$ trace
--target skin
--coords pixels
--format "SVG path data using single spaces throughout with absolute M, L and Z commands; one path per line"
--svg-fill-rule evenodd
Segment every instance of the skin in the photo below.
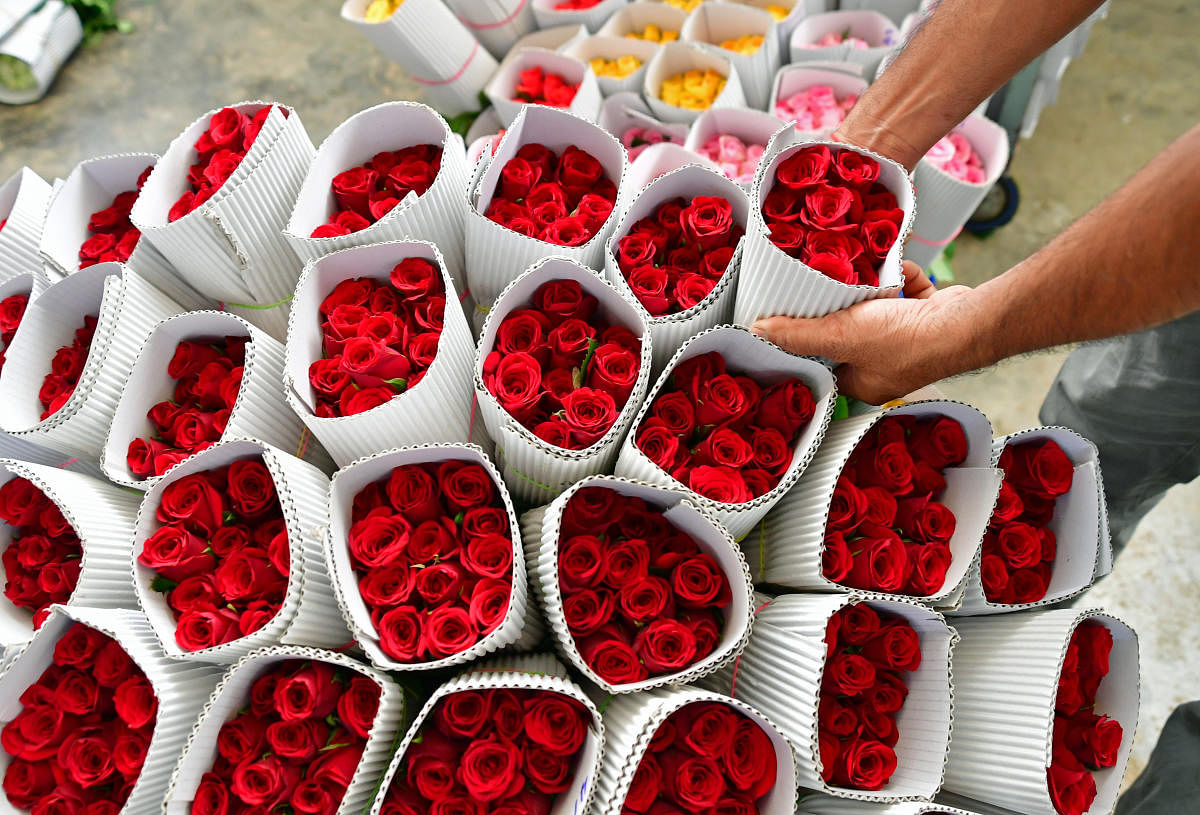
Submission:
M 1200 309 L 1200 289 L 1196 277 L 1196 260 L 1200 252 L 1200 128 L 1185 133 L 1112 195 L 1031 257 L 975 289 L 957 285 L 938 291 L 913 263 L 905 262 L 905 298 L 868 301 L 823 317 L 807 319 L 773 317 L 757 321 L 751 330 L 788 350 L 838 360 L 839 391 L 876 405 L 952 375 L 985 367 L 1010 356 L 1069 343 L 1106 338 L 1155 326 Z M 938 139 L 989 94 L 1099 6 L 1093 2 L 1044 3 L 1039 0 L 946 0 L 901 56 L 860 100 L 835 137 L 892 157 L 911 168 Z M 971 65 L 971 70 L 944 71 L 946 65 Z

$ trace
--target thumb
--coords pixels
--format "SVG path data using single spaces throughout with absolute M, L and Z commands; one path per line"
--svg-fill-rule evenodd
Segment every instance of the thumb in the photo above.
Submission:
M 837 359 L 840 343 L 836 340 L 840 333 L 835 329 L 838 323 L 839 313 L 815 318 L 794 318 L 783 316 L 776 316 L 758 320 L 750 328 L 751 333 L 769 340 L 783 349 L 795 354 L 820 356 Z

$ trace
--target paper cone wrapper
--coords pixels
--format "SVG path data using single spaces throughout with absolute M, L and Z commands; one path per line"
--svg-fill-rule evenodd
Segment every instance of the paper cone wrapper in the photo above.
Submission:
M 748 108 L 765 110 L 771 92 L 772 80 L 782 61 L 776 21 L 770 13 L 750 6 L 716 2 L 704 2 L 689 15 L 681 31 L 681 40 L 704 46 L 731 62 L 736 69 Z M 747 55 L 722 48 L 720 43 L 747 35 L 763 35 L 763 44 L 755 53 Z
M 716 516 L 735 539 L 741 541 L 797 481 L 813 457 L 830 421 L 836 397 L 834 379 L 828 368 L 811 358 L 793 355 L 742 329 L 727 325 L 713 328 L 698 334 L 679 349 L 655 382 L 622 445 L 616 467 L 616 475 L 685 490 L 688 500 Z M 638 431 L 649 414 L 650 407 L 663 389 L 675 367 L 683 361 L 712 351 L 721 352 L 730 371 L 740 372 L 754 379 L 765 388 L 790 377 L 797 377 L 811 390 L 816 405 L 814 416 L 800 434 L 793 447 L 792 461 L 774 489 L 746 503 L 730 504 L 699 495 L 682 485 L 643 454 L 635 442 Z
M 513 97 L 520 73 L 540 66 L 546 73 L 560 74 L 567 83 L 578 86 L 577 92 L 569 105 L 562 109 L 588 121 L 595 121 L 598 117 L 602 96 L 596 77 L 587 63 L 576 58 L 553 50 L 529 47 L 509 54 L 501 64 L 483 91 L 505 126 L 511 126 L 519 112 L 528 104 Z
M 481 335 L 475 363 L 474 383 L 478 409 L 490 436 L 496 443 L 497 463 L 512 494 L 525 503 L 533 505 L 548 502 L 568 487 L 586 476 L 610 472 L 617 459 L 621 441 L 639 409 L 649 384 L 653 355 L 652 336 L 643 313 L 593 271 L 566 257 L 549 257 L 527 271 L 506 288 L 488 315 Z M 494 347 L 499 326 L 509 313 L 528 306 L 535 291 L 546 282 L 565 279 L 579 281 L 584 291 L 599 299 L 598 318 L 628 329 L 641 340 L 640 369 L 631 394 L 610 429 L 595 443 L 583 450 L 567 450 L 542 440 L 512 418 L 483 384 L 483 363 Z
M 338 471 L 332 479 L 328 506 L 329 522 L 325 545 L 325 557 L 342 615 L 358 643 L 373 663 L 384 670 L 399 671 L 431 670 L 458 666 L 503 648 L 527 649 L 537 644 L 544 634 L 543 626 L 529 597 L 519 523 L 508 492 L 496 468 L 478 446 L 467 444 L 431 444 L 393 449 L 360 459 Z M 500 625 L 465 651 L 443 658 L 413 663 L 398 662 L 383 651 L 367 605 L 361 596 L 348 549 L 353 499 L 364 487 L 388 477 L 394 469 L 407 465 L 451 460 L 469 461 L 483 466 L 496 485 L 508 515 L 513 547 L 512 591 L 507 612 Z
M 787 11 L 787 15 L 781 20 L 777 21 L 776 29 L 781 58 L 786 59 L 789 55 L 789 42 L 792 31 L 806 15 L 826 11 L 828 6 L 836 4 L 826 0 L 743 0 L 745 5 L 766 9 L 770 6 L 782 7 Z
M 172 223 L 167 221 L 169 209 L 188 187 L 187 170 L 197 159 L 194 143 L 207 129 L 215 108 L 202 115 L 172 141 L 145 183 L 130 216 L 145 238 L 177 269 L 181 277 L 205 297 L 242 308 L 251 321 L 278 328 L 278 314 L 286 311 L 287 300 L 293 292 L 301 265 L 282 233 L 315 151 L 297 112 L 289 107 L 286 118 L 277 104 L 236 170 L 208 202 Z M 252 117 L 268 102 L 245 102 L 231 106 Z
M 476 167 L 470 190 L 466 229 L 466 256 L 467 282 L 481 314 L 485 314 L 506 286 L 529 267 L 550 255 L 569 257 L 592 269 L 602 269 L 604 245 L 614 225 L 621 205 L 627 164 L 625 150 L 616 138 L 592 123 L 564 111 L 540 106 L 525 106 L 508 129 L 491 160 L 484 158 Z M 612 214 L 595 236 L 581 246 L 563 247 L 519 234 L 483 216 L 496 193 L 503 167 L 525 143 L 540 143 L 559 154 L 570 144 L 587 151 L 601 163 L 607 176 L 618 188 L 618 198 Z
M 0 375 L 0 399 L 7 407 L 0 421 L 6 431 L 62 452 L 98 461 L 104 436 L 111 424 L 116 405 L 138 353 L 156 323 L 182 310 L 164 294 L 120 263 L 103 263 L 80 270 L 53 285 L 29 305 L 7 354 L 7 361 Z M 44 409 L 37 395 L 59 349 L 72 344 L 76 330 L 83 328 L 85 316 L 97 316 L 97 324 L 88 355 L 74 390 L 67 402 L 47 419 L 40 419 Z
M 784 129 L 772 139 L 760 163 L 752 196 L 752 228 L 747 231 L 743 263 L 744 273 L 740 279 L 734 310 L 734 322 L 747 327 L 761 317 L 780 315 L 795 317 L 821 316 L 899 289 L 903 279 L 901 268 L 903 246 L 912 224 L 915 212 L 915 196 L 910 175 L 896 162 L 873 153 L 830 141 L 806 141 L 793 129 Z M 878 272 L 880 286 L 850 285 L 836 281 L 789 256 L 772 243 L 761 213 L 763 201 L 775 184 L 775 171 L 780 163 L 797 151 L 813 144 L 824 144 L 834 152 L 846 149 L 868 155 L 880 164 L 879 182 L 895 195 L 905 214 L 895 243 L 886 256 Z
M 868 89 L 868 84 L 861 74 L 861 66 L 854 63 L 840 63 L 840 67 L 818 67 L 818 63 L 802 63 L 782 67 L 775 75 L 767 110 L 782 119 L 783 114 L 775 114 L 778 104 L 796 94 L 818 85 L 832 87 L 836 99 L 841 100 L 851 95 L 860 97 Z M 826 138 L 835 128 L 812 131 L 800 131 L 797 127 L 797 131 L 809 138 Z
M 76 623 L 85 625 L 116 639 L 149 681 L 158 703 L 156 718 L 142 770 L 123 807 L 119 810 L 122 815 L 150 815 L 159 811 L 173 770 L 197 716 L 220 676 L 219 669 L 207 664 L 174 662 L 163 653 L 144 616 L 129 609 L 106 609 L 56 605 L 34 638 L 13 656 L 13 661 L 0 678 L 0 723 L 7 724 L 23 709 L 18 697 L 51 665 L 56 642 Z M 1 799 L 0 813 L 11 815 L 26 812 Z M 0 751 L 0 774 L 6 770 L 11 759 L 7 753 Z
M 908 16 L 918 11 L 921 5 L 920 0 L 840 0 L 840 8 L 844 10 L 872 10 L 883 14 L 895 23 L 899 23 Z
M 50 185 L 28 167 L 23 167 L 0 186 L 0 220 L 6 220 L 5 226 L 0 232 L 0 280 L 41 269 L 42 264 L 38 250 L 52 189 Z
M 902 40 L 895 24 L 885 15 L 873 10 L 848 10 L 815 14 L 802 18 L 792 32 L 790 40 L 790 61 L 794 63 L 813 61 L 845 61 L 862 65 L 866 76 L 872 78 L 885 55 Z M 840 35 L 846 32 L 871 44 L 869 48 L 856 48 L 848 43 L 825 47 L 805 47 L 831 33 Z
M 83 40 L 83 28 L 78 14 L 62 0 L 48 0 L 44 3 L 17 3 L 18 6 L 40 8 L 15 27 L 8 30 L 0 47 L 0 54 L 16 58 L 26 65 L 34 79 L 32 87 L 16 89 L 6 87 L 0 88 L 0 102 L 12 105 L 33 103 L 46 94 L 62 66 Z M 26 9 L 18 9 L 18 17 Z
M 240 318 L 228 313 L 209 311 L 195 311 L 171 317 L 156 324 L 137 355 L 124 389 L 120 395 L 101 454 L 101 464 L 107 476 L 117 483 L 143 490 L 147 489 L 162 476 L 141 480 L 129 470 L 126 457 L 129 443 L 136 438 L 150 438 L 155 430 L 145 414 L 156 402 L 172 397 L 175 381 L 167 373 L 168 364 L 180 341 L 228 336 L 248 337 L 242 382 L 222 439 L 242 437 L 259 440 L 301 457 L 322 468 L 329 468 L 330 462 L 323 448 L 311 438 L 299 418 L 288 407 L 283 393 L 284 369 L 284 348 L 279 342 Z
M 519 38 L 538 28 L 529 0 L 445 0 L 447 6 L 496 60 L 503 59 Z
M 580 24 L 568 24 L 533 31 L 521 37 L 511 48 L 509 52 L 515 52 L 529 48 L 538 48 L 556 51 L 563 51 L 571 45 L 590 36 L 587 28 Z
M 1137 635 L 1128 625 L 1103 611 L 1067 608 L 1018 614 L 985 620 L 955 620 L 962 639 L 954 655 L 954 674 L 957 696 L 955 732 L 946 772 L 946 791 L 1033 815 L 1057 815 L 1048 791 L 1047 772 L 1051 756 L 1051 739 L 1059 677 L 1072 632 L 1085 620 L 1096 620 L 1110 629 L 1114 642 L 1109 659 L 1110 670 L 1100 684 L 1095 711 L 1118 720 L 1124 731 L 1115 767 L 1092 772 L 1099 792 L 1089 812 L 1095 814 L 1112 812 L 1128 761 L 1137 722 L 1139 705 L 1139 659 Z
M 782 730 L 763 712 L 740 700 L 697 688 L 675 685 L 634 694 L 624 694 L 605 702 L 606 747 L 596 789 L 597 815 L 620 815 L 636 770 L 648 750 L 650 741 L 659 727 L 672 713 L 689 704 L 699 702 L 726 704 L 750 718 L 764 730 L 775 750 L 777 773 L 774 787 L 758 802 L 757 811 L 765 815 L 791 815 L 795 810 L 797 767 L 793 749 Z
M 782 595 L 759 605 L 751 639 L 739 659 L 704 680 L 704 686 L 744 701 L 773 719 L 796 748 L 800 786 L 839 797 L 875 803 L 930 799 L 941 788 L 957 690 L 950 674 L 950 654 L 958 637 L 942 615 L 915 602 L 873 594 L 846 595 Z M 896 719 L 900 739 L 895 746 L 898 768 L 882 790 L 872 791 L 832 786 L 822 780 L 817 727 L 822 678 L 826 660 L 826 622 L 839 608 L 864 601 L 877 611 L 899 615 L 911 623 L 919 638 L 922 657 L 920 667 L 905 677 L 910 692 Z
M 1057 551 L 1046 596 L 1042 600 L 1031 603 L 1009 604 L 988 602 L 983 589 L 978 556 L 968 575 L 961 607 L 950 613 L 966 616 L 1002 613 L 1052 605 L 1076 596 L 1091 586 L 1093 582 L 1111 571 L 1112 558 L 1106 506 L 1097 448 L 1091 442 L 1066 427 L 1042 427 L 1023 431 L 996 439 L 993 458 L 997 462 L 1006 445 L 1041 440 L 1052 440 L 1062 448 L 1075 467 L 1071 489 L 1056 501 L 1054 516 L 1048 527 L 1055 535 Z
M 596 75 L 600 91 L 606 97 L 622 92 L 637 93 L 641 89 L 646 67 L 660 48 L 657 43 L 609 35 L 593 35 L 573 43 L 564 49 L 563 53 L 587 64 L 594 58 L 613 60 L 629 55 L 636 57 L 643 63 L 639 68 L 624 78 L 618 78 Z
M 28 271 L 0 279 L 0 301 L 14 295 L 25 294 L 28 298 L 26 311 L 51 285 L 42 267 L 39 266 Z M 13 341 L 17 338 L 14 334 Z
M 609 694 L 633 693 L 667 685 L 689 683 L 717 669 L 734 658 L 746 644 L 751 630 L 753 589 L 745 563 L 736 544 L 721 524 L 710 514 L 689 501 L 683 491 L 609 476 L 593 476 L 578 482 L 548 505 L 528 512 L 522 516 L 522 531 L 530 573 L 530 583 L 554 635 L 556 649 L 583 675 Z M 624 495 L 643 499 L 674 526 L 692 537 L 701 549 L 719 563 L 732 591 L 731 603 L 723 612 L 725 619 L 720 641 L 709 655 L 682 670 L 633 683 L 614 685 L 593 671 L 579 651 L 565 618 L 558 574 L 562 514 L 570 498 L 579 490 L 588 487 L 602 487 Z
M 565 25 L 583 25 L 591 32 L 597 32 L 613 14 L 627 5 L 628 0 L 602 0 L 589 8 L 577 10 L 557 10 L 555 7 L 561 0 L 530 0 L 534 17 L 538 28 L 544 29 Z
M 75 166 L 64 182 L 56 188 L 49 205 L 46 221 L 47 227 L 41 235 L 40 255 L 59 275 L 66 276 L 80 269 L 79 248 L 92 235 L 87 225 L 92 214 L 110 206 L 119 193 L 136 190 L 137 179 L 144 170 L 157 162 L 158 156 L 151 153 L 130 153 L 89 159 Z M 208 306 L 206 299 L 184 282 L 163 255 L 156 250 L 149 240 L 140 241 L 124 264 L 176 302 L 190 310 Z
M 912 403 L 832 422 L 814 459 L 794 487 L 767 516 L 762 529 L 742 542 L 755 581 L 803 590 L 850 592 L 862 591 L 833 582 L 823 575 L 822 560 L 830 503 L 839 477 L 859 441 L 883 418 L 897 416 L 933 417 L 946 416 L 960 423 L 967 437 L 968 451 L 964 464 L 944 470 L 947 488 L 937 499 L 955 514 L 955 531 L 949 543 L 952 561 L 943 584 L 934 594 L 913 599 L 942 606 L 959 590 L 973 568 L 1000 486 L 1003 474 L 991 464 L 992 427 L 987 417 L 971 406 L 951 401 L 927 401 Z
M 557 795 L 549 811 L 550 815 L 570 815 L 587 811 L 592 798 L 606 742 L 605 726 L 599 711 L 584 689 L 571 680 L 561 663 L 549 654 L 502 655 L 470 667 L 436 688 L 411 723 L 391 758 L 369 815 L 380 815 L 393 780 L 401 773 L 407 751 L 420 734 L 422 727 L 438 705 L 448 696 L 463 691 L 518 690 L 554 692 L 569 697 L 585 707 L 589 718 L 589 725 L 570 786 Z
M 661 30 L 680 32 L 688 16 L 687 12 L 660 2 L 651 2 L 643 0 L 639 2 L 632 2 L 616 10 L 596 32 L 598 34 L 625 38 L 627 34 L 636 33 L 640 34 L 649 25 L 657 25 Z
M 905 249 L 905 257 L 925 267 L 944 250 L 945 246 L 954 239 L 1007 166 L 1009 154 L 1008 135 L 1004 128 L 983 116 L 972 115 L 955 129 L 969 141 L 984 162 L 985 180 L 976 185 L 953 177 L 924 158 L 917 165 L 913 175 L 917 197 L 923 203 L 913 224 L 913 230 Z
M 687 71 L 712 69 L 726 78 L 725 86 L 712 102 L 709 109 L 718 108 L 739 108 L 745 106 L 746 101 L 736 66 L 723 49 L 707 50 L 694 44 L 679 42 L 672 42 L 661 46 L 659 52 L 647 67 L 642 90 L 643 95 L 655 116 L 663 121 L 690 124 L 704 111 L 691 110 L 666 103 L 661 97 L 661 89 L 664 81 Z
M 771 137 L 786 125 L 769 112 L 745 109 L 710 109 L 699 116 L 689 130 L 684 146 L 688 149 L 699 154 L 702 147 L 715 136 L 724 135 L 735 136 L 748 146 L 757 144 L 764 147 L 771 141 Z M 750 193 L 753 188 L 753 181 L 738 184 L 745 192 Z
M 632 196 L 636 195 L 651 182 L 665 175 L 681 168 L 691 166 L 709 170 L 721 175 L 716 163 L 675 143 L 664 142 L 647 146 L 630 164 L 629 179 L 629 188 Z
M 480 44 L 474 35 L 441 0 L 405 0 L 385 22 L 369 23 L 363 18 L 370 0 L 346 0 L 341 9 L 342 19 L 350 23 L 369 40 L 389 59 L 401 65 L 414 81 L 420 84 L 430 105 L 448 117 L 479 109 L 479 94 L 497 67 L 497 61 Z
M 654 318 L 637 299 L 619 267 L 617 257 L 617 244 L 639 220 L 652 216 L 657 207 L 663 203 L 679 197 L 689 201 L 698 196 L 717 196 L 729 201 L 733 207 L 734 223 L 744 229 L 747 225 L 749 216 L 749 201 L 741 188 L 718 171 L 695 165 L 681 167 L 653 180 L 637 194 L 630 206 L 623 212 L 607 245 L 605 255 L 605 279 L 635 306 L 648 326 L 654 343 L 653 376 L 659 375 L 677 349 L 693 336 L 714 326 L 730 322 L 742 251 L 740 241 L 726 270 L 714 289 L 699 304 L 679 313 Z
M 171 658 L 225 664 L 233 663 L 258 648 L 282 644 L 335 648 L 344 647 L 352 638 L 340 620 L 323 554 L 323 532 L 328 491 L 328 477 L 311 465 L 266 444 L 247 439 L 221 442 L 176 465 L 145 494 L 137 519 L 130 564 L 138 602 L 165 651 Z M 187 476 L 212 470 L 246 459 L 260 459 L 270 472 L 281 506 L 288 535 L 290 572 L 281 608 L 265 626 L 252 633 L 226 643 L 197 651 L 184 650 L 176 641 L 177 616 L 168 603 L 165 595 L 150 587 L 158 573 L 138 562 L 146 539 L 163 525 L 155 516 L 166 487 Z
M 165 815 L 186 815 L 191 812 L 194 796 L 204 774 L 210 770 L 217 755 L 217 742 L 220 728 L 245 706 L 254 681 L 281 662 L 293 659 L 317 661 L 352 671 L 375 682 L 381 691 L 377 713 L 367 737 L 365 750 L 334 815 L 358 815 L 368 806 L 390 757 L 392 745 L 402 731 L 406 712 L 404 692 L 389 676 L 341 654 L 300 646 L 280 646 L 251 652 L 229 668 L 205 703 L 180 755 L 166 791 L 165 801 L 160 798 L 159 811 Z
M 385 103 L 359 112 L 338 126 L 322 143 L 300 189 L 284 233 L 298 257 L 308 262 L 340 249 L 401 239 L 425 239 L 439 246 L 459 293 L 465 290 L 463 267 L 463 235 L 464 207 L 469 171 L 461 138 L 450 131 L 445 119 L 423 104 L 402 101 Z M 420 196 L 411 193 L 373 225 L 349 235 L 321 238 L 309 237 L 315 228 L 329 221 L 337 206 L 329 185 L 337 174 L 367 162 L 378 153 L 421 144 L 436 144 L 443 148 L 440 170 L 430 189 Z
M 907 802 L 875 804 L 816 793 L 812 793 L 802 790 L 797 806 L 797 815 L 976 815 L 968 810 L 936 803 L 922 802 Z
M 599 121 L 601 127 L 623 140 L 625 132 L 631 128 L 650 128 L 662 134 L 668 139 L 679 144 L 684 143 L 688 133 L 688 126 L 681 123 L 667 123 L 655 118 L 649 107 L 638 92 L 628 91 L 614 94 L 606 98 L 601 110 Z M 637 42 L 622 39 L 622 42 Z M 637 91 L 642 89 L 639 83 Z
M 69 463 L 73 467 L 81 463 L 76 457 L 72 457 L 55 450 L 38 445 L 22 437 L 0 431 L 0 459 L 16 459 L 22 462 L 45 465 L 51 467 L 67 469 Z M 97 477 L 104 478 L 97 469 Z
M 133 587 L 129 579 L 130 542 L 139 498 L 107 483 L 76 472 L 71 472 L 49 466 L 6 459 L 0 461 L 0 485 L 14 478 L 26 478 L 41 490 L 60 510 L 80 539 L 82 551 L 81 567 L 76 587 L 69 600 L 72 605 L 108 608 L 135 608 Z M 34 633 L 32 612 L 16 606 L 6 598 L 0 601 L 0 643 L 7 647 L 29 640 Z M 0 523 L 0 550 L 6 549 L 12 540 L 12 527 Z
M 471 380 L 476 349 L 465 316 L 457 306 L 454 286 L 435 245 L 420 241 L 404 241 L 356 247 L 335 252 L 307 265 L 301 277 L 291 313 L 286 352 L 284 389 L 288 403 L 341 467 L 385 447 L 470 440 L 474 395 Z M 425 258 L 439 267 L 447 296 L 443 328 L 435 358 L 421 382 L 385 403 L 360 414 L 327 419 L 315 415 L 316 398 L 309 381 L 309 365 L 323 358 L 320 305 L 338 283 L 366 276 L 387 285 L 392 268 L 406 258 Z

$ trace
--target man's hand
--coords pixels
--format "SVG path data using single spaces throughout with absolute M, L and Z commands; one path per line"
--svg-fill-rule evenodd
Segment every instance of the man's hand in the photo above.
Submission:
M 836 370 L 839 392 L 878 405 L 965 369 L 953 346 L 953 333 L 962 334 L 964 326 L 954 317 L 961 298 L 972 290 L 958 285 L 939 291 L 914 262 L 904 262 L 904 297 L 870 300 L 820 318 L 799 319 L 779 316 L 758 320 L 750 330 L 793 353 L 827 357 L 841 363 Z

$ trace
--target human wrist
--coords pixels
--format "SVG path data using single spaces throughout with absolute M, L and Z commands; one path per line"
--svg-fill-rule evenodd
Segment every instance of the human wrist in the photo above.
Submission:
M 857 147 L 862 148 L 897 162 L 911 172 L 920 159 L 922 154 L 907 141 L 896 134 L 885 121 L 865 113 L 856 114 L 851 113 L 832 134 L 832 139 Z

